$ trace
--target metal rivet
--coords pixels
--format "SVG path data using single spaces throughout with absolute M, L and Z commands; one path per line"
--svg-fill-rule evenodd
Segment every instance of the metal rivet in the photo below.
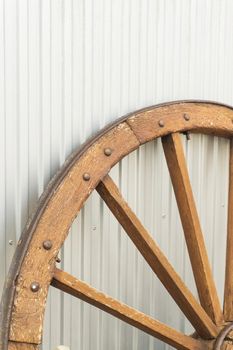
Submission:
M 33 292 L 37 292 L 40 288 L 40 284 L 37 282 L 32 282 L 31 285 L 31 291 Z
M 183 116 L 186 121 L 189 121 L 190 119 L 189 115 L 188 114 L 184 114 L 184 116 Z
M 90 179 L 90 174 L 88 173 L 84 173 L 83 176 L 83 178 L 85 181 L 89 181 Z
M 106 148 L 104 149 L 104 153 L 106 156 L 110 156 L 112 153 L 112 149 L 110 148 Z
M 59 263 L 61 262 L 61 259 L 58 257 L 56 257 L 56 262 Z
M 165 125 L 163 120 L 160 120 L 158 123 L 160 127 L 164 127 L 164 125 Z
M 43 242 L 43 248 L 46 250 L 50 250 L 52 247 L 52 241 L 51 240 L 47 240 Z

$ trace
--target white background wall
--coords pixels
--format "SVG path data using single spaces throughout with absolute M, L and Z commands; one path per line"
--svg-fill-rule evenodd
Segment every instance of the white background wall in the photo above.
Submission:
M 165 101 L 180 99 L 208 99 L 233 104 L 233 2 L 229 0 L 126 0 L 0 0 L 0 244 L 0 285 L 1 289 L 18 238 L 39 196 L 50 179 L 71 152 L 83 143 L 90 135 L 121 115 L 143 107 Z M 190 327 L 131 244 L 95 193 L 74 224 L 63 253 L 62 267 L 108 293 L 183 331 L 190 332 Z M 159 140 L 145 146 L 121 162 L 113 171 L 113 176 L 120 184 L 125 197 L 154 236 L 191 289 L 196 293 L 172 190 Z M 72 350 L 113 349 L 165 349 L 163 345 L 152 338 L 80 302 L 52 290 L 49 298 L 45 326 L 44 349 L 51 349 L 58 344 L 69 345 Z M 221 296 L 223 289 L 224 257 L 226 225 L 228 158 L 228 141 L 205 137 L 193 136 L 190 142 L 184 141 L 192 181 L 213 269 Z

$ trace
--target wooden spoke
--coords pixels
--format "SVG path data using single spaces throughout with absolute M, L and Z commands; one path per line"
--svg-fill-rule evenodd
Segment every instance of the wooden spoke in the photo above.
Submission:
M 110 176 L 106 176 L 96 188 L 98 192 L 129 236 L 150 266 L 189 320 L 200 335 L 205 338 L 209 338 L 214 337 L 217 333 L 217 328 L 204 310 L 199 304 L 192 294 L 185 285 L 179 276 L 175 271 L 157 245 L 152 237 L 143 226 L 137 217 L 132 211 L 121 195 L 119 190 L 113 181 Z
M 26 343 L 14 342 L 9 342 L 8 346 L 8 350 L 38 350 L 40 349 L 39 345 Z
M 59 269 L 55 269 L 52 285 L 57 288 L 95 306 L 104 311 L 145 332 L 163 341 L 180 350 L 205 350 L 209 348 L 201 342 L 183 334 L 155 320 L 141 312 L 138 311 L 100 292 L 69 274 Z
M 216 324 L 221 323 L 223 318 L 217 293 L 208 259 L 207 253 L 196 208 L 188 173 L 186 162 L 179 133 L 174 133 L 162 138 L 163 146 L 174 189 L 182 223 L 190 258 L 195 279 L 201 304 L 208 314 Z
M 29 220 L 16 248 L 3 291 L 0 307 L 0 350 L 38 350 L 42 341 L 44 312 L 50 284 L 53 277 L 57 253 L 63 245 L 73 221 L 82 208 L 92 192 L 97 189 L 100 194 L 126 232 L 170 294 L 192 324 L 198 334 L 198 340 L 188 337 L 129 307 L 101 294 L 72 277 L 56 270 L 53 284 L 87 301 L 170 344 L 178 349 L 204 350 L 209 348 L 208 344 L 213 344 L 225 323 L 220 307 L 209 264 L 192 192 L 180 139 L 178 134 L 170 135 L 171 133 L 188 132 L 200 133 L 233 138 L 233 108 L 219 104 L 199 101 L 179 101 L 171 103 L 154 106 L 134 112 L 121 118 L 102 130 L 78 150 L 72 154 L 47 187 L 40 199 L 34 214 Z M 122 159 L 145 143 L 163 137 L 163 144 L 178 204 L 201 304 L 194 297 L 174 270 L 155 242 L 123 199 L 118 189 L 107 174 Z M 224 315 L 227 321 L 233 319 L 233 278 L 231 274 L 233 266 L 233 220 L 230 215 L 233 210 L 233 146 L 231 142 L 228 234 L 227 259 L 224 306 Z
M 227 240 L 226 263 L 225 280 L 224 303 L 224 317 L 226 321 L 232 321 L 233 319 L 233 262 L 233 139 L 231 139 L 230 148 L 229 176 L 229 184 L 228 207 L 228 225 Z

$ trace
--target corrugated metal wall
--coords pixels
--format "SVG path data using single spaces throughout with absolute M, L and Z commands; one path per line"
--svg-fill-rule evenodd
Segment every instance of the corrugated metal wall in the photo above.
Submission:
M 84 0 L 0 0 L 0 193 L 1 197 L 0 216 L 0 290 L 19 235 L 45 186 L 69 154 L 95 132 L 119 116 L 139 108 L 164 101 L 179 99 L 207 99 L 233 104 L 233 1 L 220 0 Z M 61 254 L 63 268 L 106 292 L 187 333 L 192 331 L 173 302 L 95 193 L 94 193 L 72 227 L 72 231 Z M 142 147 L 125 159 L 113 169 L 112 173 L 130 204 L 156 239 L 187 284 L 196 293 L 176 206 L 161 146 L 159 139 Z M 52 349 L 58 344 L 68 344 L 72 350 L 145 349 L 165 349 L 163 344 L 85 304 L 52 290 L 50 294 L 45 323 L 44 349 Z M 184 143 L 191 177 L 213 269 L 221 296 L 223 291 L 224 258 L 226 227 L 228 162 L 229 145 L 226 140 L 196 135 Z

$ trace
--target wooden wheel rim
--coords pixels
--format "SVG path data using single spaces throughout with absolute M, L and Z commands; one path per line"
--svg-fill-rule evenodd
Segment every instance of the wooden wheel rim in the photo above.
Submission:
M 57 175 L 53 178 L 48 187 L 40 199 L 38 207 L 22 235 L 17 247 L 6 282 L 1 303 L 0 324 L 0 344 L 2 349 L 6 350 L 9 342 L 12 349 L 18 344 L 28 344 L 28 348 L 37 349 L 36 345 L 41 343 L 43 317 L 48 289 L 56 272 L 55 267 L 55 261 L 58 253 L 68 233 L 69 228 L 77 214 L 92 191 L 98 186 L 98 191 L 103 197 L 109 186 L 102 181 L 112 167 L 124 157 L 142 144 L 158 137 L 162 137 L 166 157 L 170 158 L 169 149 L 176 146 L 176 140 L 164 136 L 188 131 L 232 138 L 233 131 L 233 111 L 231 107 L 211 102 L 189 101 L 179 101 L 155 106 L 135 112 L 120 119 L 106 128 L 84 145 L 81 150 L 71 155 Z M 211 338 L 215 338 L 224 322 L 217 310 L 212 324 L 204 312 L 201 318 L 206 327 L 205 332 L 209 333 Z M 190 349 L 203 349 L 209 346 L 205 344 L 203 348 L 198 342 L 190 342 Z M 233 313 L 226 305 L 224 311 L 225 319 L 229 322 Z M 233 290 L 232 281 L 228 282 L 226 293 L 228 301 Z M 228 222 L 231 228 L 231 220 L 229 215 Z M 180 350 L 183 345 L 177 345 Z M 229 199 L 229 206 L 233 205 Z M 217 303 L 214 308 L 218 309 Z

